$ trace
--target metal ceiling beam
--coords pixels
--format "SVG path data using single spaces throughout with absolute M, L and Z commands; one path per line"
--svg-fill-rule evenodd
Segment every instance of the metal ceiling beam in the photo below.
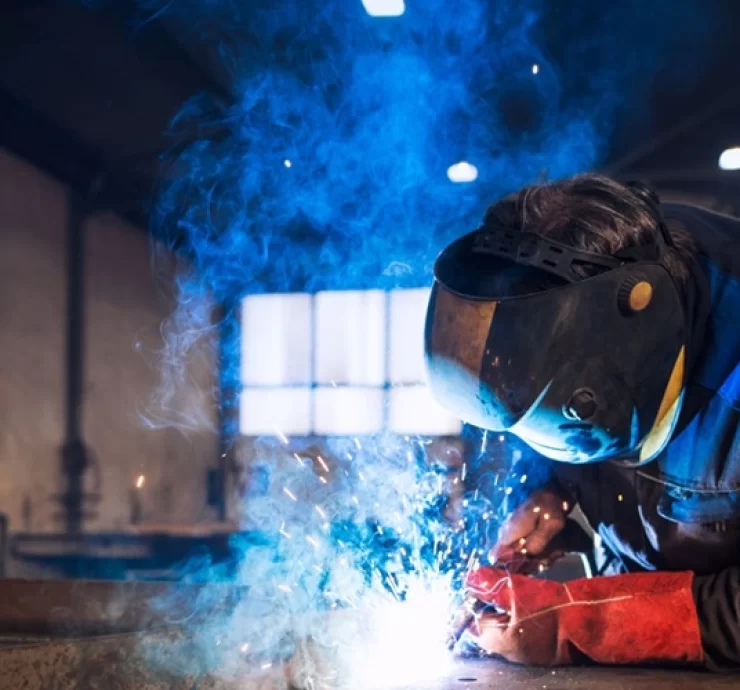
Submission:
M 234 95 L 227 84 L 211 71 L 207 64 L 193 47 L 180 40 L 167 21 L 168 13 L 166 8 L 153 11 L 149 17 L 142 17 L 137 24 L 131 27 L 131 31 L 134 35 L 136 50 L 143 57 L 155 63 L 161 62 L 163 55 L 181 65 L 191 76 L 194 93 L 206 91 L 213 95 L 225 106 L 235 103 Z M 131 24 L 136 17 L 142 14 L 136 3 L 129 0 L 119 0 L 104 12 L 123 24 Z
M 141 229 L 146 230 L 148 225 L 148 206 L 151 202 L 151 185 L 133 175 L 124 169 L 114 169 L 73 133 L 52 122 L 4 89 L 0 89 L 0 146 L 17 155 L 58 180 L 83 197 L 93 202 L 95 208 L 113 211 Z

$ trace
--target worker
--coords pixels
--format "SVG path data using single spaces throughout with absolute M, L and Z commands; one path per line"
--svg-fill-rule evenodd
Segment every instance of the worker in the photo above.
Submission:
M 530 186 L 490 207 L 480 228 L 450 244 L 438 258 L 428 311 L 425 341 L 430 387 L 440 402 L 463 420 L 482 429 L 512 433 L 532 449 L 527 495 L 503 523 L 489 562 L 468 575 L 467 589 L 480 606 L 465 634 L 484 652 L 521 664 L 561 665 L 578 663 L 700 665 L 716 670 L 740 667 L 740 221 L 695 206 L 661 202 L 649 188 L 592 174 L 552 183 Z M 611 557 L 601 576 L 560 583 L 514 571 L 513 559 L 545 557 L 576 502 Z

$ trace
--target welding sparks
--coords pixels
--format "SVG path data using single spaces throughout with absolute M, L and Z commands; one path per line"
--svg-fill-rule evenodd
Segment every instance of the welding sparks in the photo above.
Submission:
M 453 658 L 446 645 L 447 627 L 452 599 L 449 579 L 438 577 L 430 582 L 422 578 L 412 580 L 405 592 L 404 600 L 399 602 L 391 592 L 377 601 L 370 601 L 369 618 L 363 618 L 361 633 L 352 636 L 346 660 L 347 686 L 355 690 L 380 690 L 397 687 L 414 687 L 425 686 L 449 673 L 453 664 Z M 388 581 L 389 586 L 393 591 L 397 584 Z
M 321 476 L 319 478 L 320 483 L 327 484 L 327 481 L 325 477 Z
M 288 539 L 292 538 L 290 534 L 285 530 L 285 523 L 283 522 L 279 531 L 279 533 L 283 536 Z
M 271 668 L 272 668 L 273 664 L 271 663 L 266 663 L 262 665 L 261 666 L 261 670 L 267 670 Z
M 320 455 L 317 455 L 317 460 L 322 467 L 325 472 L 329 474 L 330 470 L 328 466 L 324 460 Z
M 287 585 L 283 584 L 278 584 L 277 587 L 280 590 L 286 593 L 292 593 L 292 589 Z
M 287 487 L 283 487 L 283 491 L 292 501 L 297 502 L 297 498 Z
M 275 434 L 285 446 L 289 444 L 289 440 L 278 427 L 274 427 Z
M 306 536 L 306 541 L 310 544 L 316 548 L 318 548 L 319 544 L 317 540 L 314 538 L 310 536 Z
M 297 453 L 293 453 L 293 456 L 301 467 L 305 466 L 305 464 L 303 460 Z
M 320 506 L 316 505 L 315 508 L 316 512 L 325 520 L 326 520 L 326 514 Z

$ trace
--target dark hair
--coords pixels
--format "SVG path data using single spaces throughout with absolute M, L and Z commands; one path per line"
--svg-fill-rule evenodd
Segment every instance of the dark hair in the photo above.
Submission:
M 660 232 L 659 221 L 654 208 L 645 196 L 625 185 L 607 177 L 593 174 L 585 174 L 561 181 L 529 186 L 491 206 L 486 213 L 486 221 L 502 225 L 507 228 L 525 230 L 550 237 L 575 248 L 603 255 L 613 255 L 622 249 L 653 244 Z M 695 244 L 690 234 L 680 227 L 673 226 L 669 229 L 674 246 L 669 247 L 663 262 L 684 297 L 690 276 L 690 266 L 696 254 Z M 592 274 L 593 270 L 585 266 L 578 269 L 584 277 Z

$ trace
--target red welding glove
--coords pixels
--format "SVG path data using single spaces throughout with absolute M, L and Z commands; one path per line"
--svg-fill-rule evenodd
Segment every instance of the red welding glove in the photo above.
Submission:
M 496 569 L 483 567 L 469 574 L 467 584 L 470 595 L 493 607 L 478 614 L 469 631 L 476 644 L 484 651 L 515 663 L 550 666 L 571 664 L 587 660 L 602 664 L 675 663 L 687 664 L 700 663 L 703 657 L 698 620 L 692 592 L 693 572 L 643 573 L 575 580 L 564 584 L 518 575 L 511 575 Z

